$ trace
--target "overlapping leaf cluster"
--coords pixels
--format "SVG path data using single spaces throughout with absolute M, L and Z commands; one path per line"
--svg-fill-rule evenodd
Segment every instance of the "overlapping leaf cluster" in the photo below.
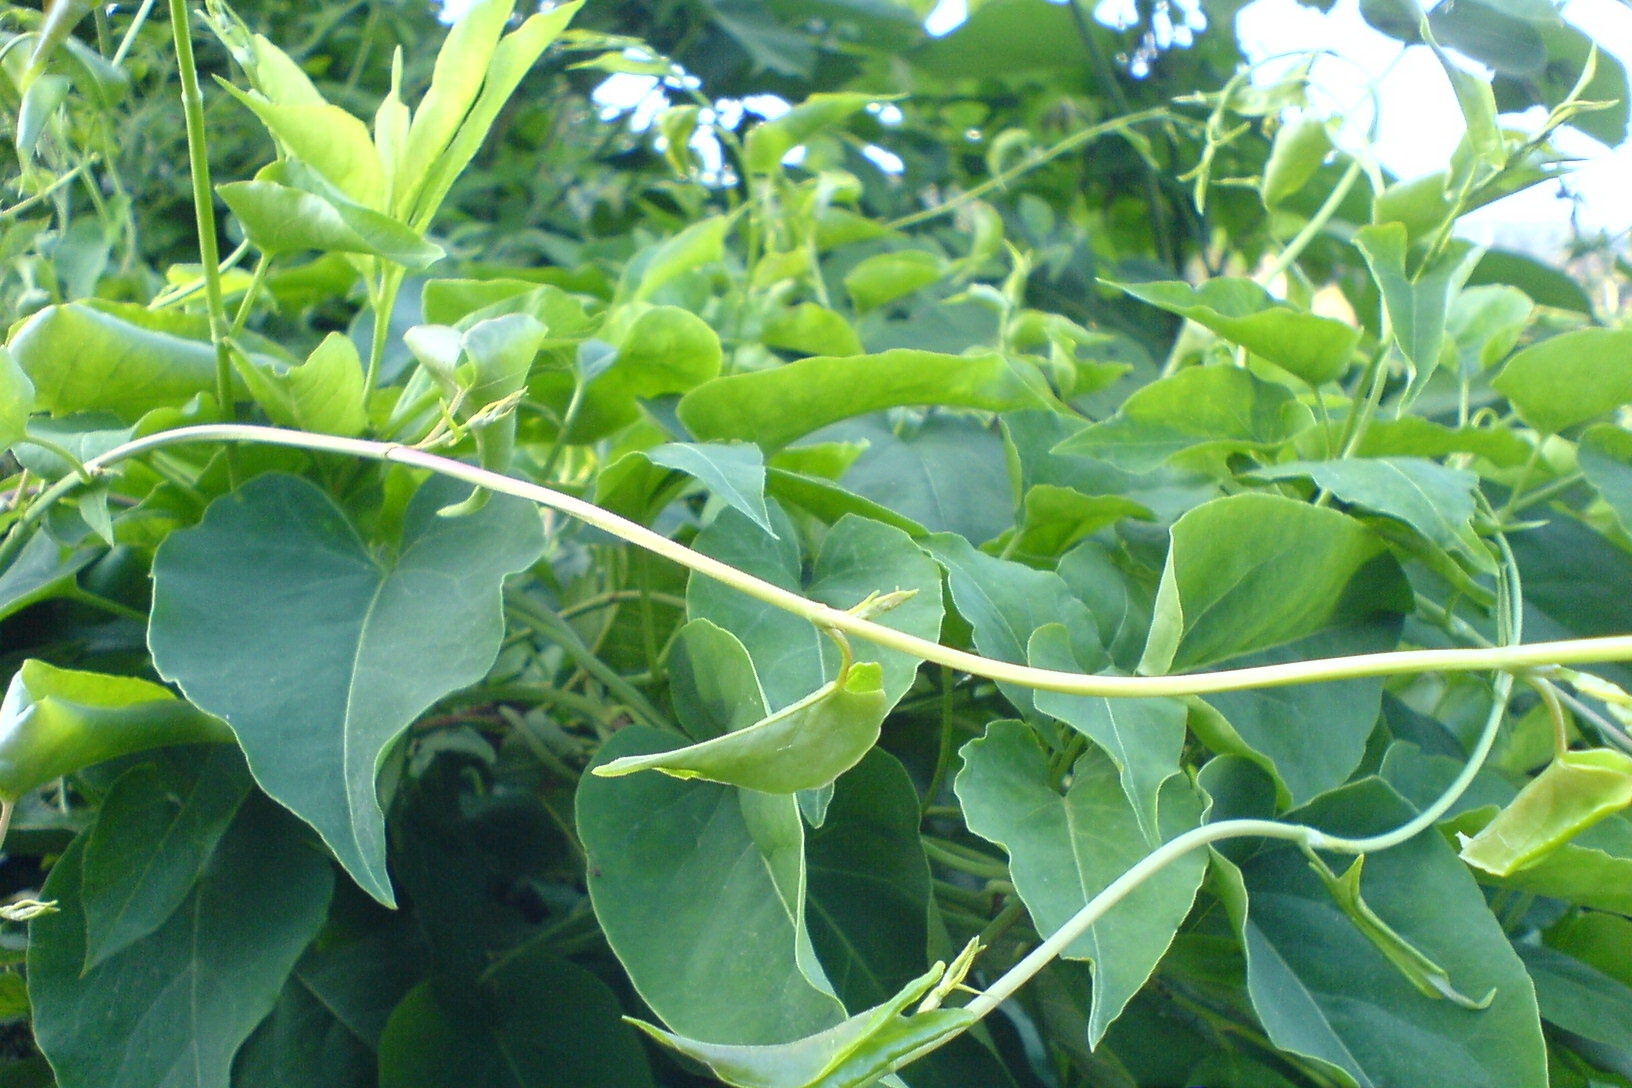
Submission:
M 161 188 L 186 151 L 172 127 L 168 159 L 131 160 L 110 133 L 144 124 L 174 70 L 154 7 L 8 9 L 3 70 L 18 199 L 0 213 L 10 323 L 1 355 L 0 788 L 10 889 L 50 905 L 7 938 L 2 1010 L 33 1030 L 6 1083 L 75 1086 L 816 1086 L 1632 1084 L 1632 674 L 1623 642 L 1501 676 L 1468 668 L 1508 644 L 1632 632 L 1632 333 L 1554 268 L 1457 239 L 1461 214 L 1559 171 L 1548 137 L 1505 130 L 1497 113 L 1527 106 L 1616 141 L 1627 129 L 1627 73 L 1545 5 L 1363 6 L 1374 25 L 1441 58 L 1468 125 L 1440 175 L 1394 183 L 1298 76 L 1272 85 L 1239 73 L 1228 4 L 1176 39 L 1170 10 L 1113 31 L 1080 5 L 990 0 L 939 39 L 912 2 L 569 4 L 519 19 L 510 0 L 476 0 L 432 58 L 430 11 L 369 4 L 366 24 L 276 4 L 206 5 L 215 181 L 233 253 L 218 271 L 181 260 Z M 602 116 L 588 93 L 607 72 L 652 80 L 649 128 Z M 1203 694 L 1183 676 L 1328 658 L 1354 661 Z M 1466 648 L 1456 668 L 1368 669 L 1369 654 Z M 1068 680 L 1069 676 L 1170 679 L 1166 694 L 1126 699 Z M 753 91 L 781 92 L 788 111 L 744 109 Z M 490 496 L 478 468 L 524 482 Z M 1149 864 L 1173 840 L 1210 844 Z M 1025 955 L 1057 933 L 1059 958 Z

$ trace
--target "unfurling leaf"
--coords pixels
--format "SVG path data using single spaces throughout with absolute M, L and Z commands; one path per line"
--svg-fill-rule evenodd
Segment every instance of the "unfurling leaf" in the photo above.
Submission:
M 596 776 L 613 777 L 645 770 L 657 770 L 678 778 L 698 778 L 770 793 L 792 793 L 825 785 L 856 764 L 876 742 L 888 704 L 883 688 L 881 665 L 860 662 L 804 699 L 744 729 L 673 751 L 621 758 L 593 769 Z
M 1632 803 L 1632 757 L 1609 749 L 1565 752 L 1523 788 L 1515 799 L 1475 836 L 1462 836 L 1461 859 L 1480 870 L 1504 877 L 1539 863 L 1579 833 Z

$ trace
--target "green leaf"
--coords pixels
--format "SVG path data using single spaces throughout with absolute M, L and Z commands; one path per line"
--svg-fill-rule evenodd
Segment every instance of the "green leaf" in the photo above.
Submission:
M 1591 317 L 1594 304 L 1576 280 L 1561 270 L 1527 255 L 1500 249 L 1492 249 L 1484 254 L 1467 282 L 1471 285 L 1508 285 L 1520 289 L 1537 304 L 1575 312 Z
M 289 155 L 305 164 L 357 205 L 382 211 L 385 188 L 383 167 L 366 125 L 342 108 L 328 103 L 277 104 L 256 93 L 243 91 L 221 80 L 222 88 L 253 112 Z
M 1053 560 L 1068 548 L 1090 535 L 1127 518 L 1154 520 L 1153 512 L 1133 500 L 1117 495 L 1087 495 L 1072 488 L 1040 483 L 1026 492 L 1017 526 L 995 539 L 992 546 L 1008 554 L 1036 560 Z
M 0 450 L 8 450 L 26 434 L 28 418 L 33 409 L 35 392 L 33 383 L 8 351 L 0 346 Z
M 976 543 L 996 538 L 1012 526 L 1013 493 L 999 437 L 979 418 L 935 413 L 917 425 L 893 426 L 885 415 L 877 414 L 843 423 L 839 428 L 847 439 L 868 446 L 840 478 L 843 488 L 882 505 L 929 531 L 957 533 Z
M 1515 948 L 1535 985 L 1542 1018 L 1571 1033 L 1626 1052 L 1632 1049 L 1632 988 L 1625 983 L 1563 952 L 1547 946 L 1518 943 Z
M 1597 46 L 1591 36 L 1560 18 L 1536 26 L 1546 52 L 1546 64 L 1535 75 L 1510 77 L 1498 72 L 1494 83 L 1497 105 L 1502 113 L 1520 112 L 1537 103 L 1551 109 L 1567 100 L 1595 53 L 1596 70 L 1581 94 L 1583 101 L 1608 104 L 1603 108 L 1582 112 L 1571 119 L 1572 126 L 1609 146 L 1617 146 L 1626 140 L 1629 116 L 1627 69 L 1615 53 Z
M 1273 1044 L 1339 1070 L 1358 1085 L 1452 1084 L 1518 1088 L 1546 1083 L 1544 1048 L 1533 993 L 1526 974 L 1468 872 L 1438 835 L 1426 834 L 1366 859 L 1366 900 L 1398 935 L 1446 971 L 1465 993 L 1496 992 L 1490 1007 L 1478 1013 L 1421 994 L 1335 904 L 1298 848 L 1276 844 L 1260 851 L 1238 871 L 1220 861 L 1226 901 L 1247 955 L 1249 995 Z M 1379 780 L 1369 779 L 1331 794 L 1285 818 L 1344 835 L 1371 835 L 1400 825 L 1412 810 Z
M 580 411 L 568 434 L 572 442 L 591 442 L 641 418 L 637 401 L 691 390 L 717 378 L 723 360 L 718 334 L 700 318 L 678 307 L 660 306 L 642 310 L 616 340 L 617 352 L 610 366 L 587 382 Z M 697 435 L 703 439 L 736 437 L 729 435 Z
M 1587 480 L 1609 506 L 1623 531 L 1632 531 L 1632 434 L 1615 426 L 1604 424 L 1588 428 L 1581 436 L 1577 449 L 1579 467 Z
M 750 130 L 745 141 L 745 167 L 750 173 L 765 174 L 775 172 L 788 152 L 822 130 L 833 127 L 872 103 L 894 97 L 849 93 L 816 93 L 777 118 L 758 125 Z
M 1494 285 L 1467 288 L 1458 295 L 1447 322 L 1447 330 L 1456 342 L 1461 364 L 1461 377 L 1472 379 L 1502 361 L 1515 346 L 1527 328 L 1535 308 L 1533 300 L 1521 290 L 1510 286 Z
M 1582 831 L 1610 815 L 1632 805 L 1632 756 L 1610 749 L 1562 752 L 1521 790 L 1516 798 L 1478 833 L 1462 842 L 1461 858 L 1469 864 L 1497 876 L 1506 876 L 1536 864 Z
M 1268 451 L 1280 447 L 1311 424 L 1311 416 L 1288 388 L 1260 380 L 1244 369 L 1231 366 L 1192 367 L 1153 382 L 1128 397 L 1112 418 L 1095 424 L 1062 441 L 1052 453 L 1091 457 L 1132 473 L 1149 472 L 1180 453 L 1192 450 L 1217 452 Z
M 1146 836 L 1118 781 L 1117 769 L 1098 748 L 1089 748 L 1074 766 L 1069 787 L 1062 796 L 1052 784 L 1048 755 L 1028 728 L 1016 721 L 995 721 L 984 736 L 964 746 L 955 788 L 971 831 L 1007 849 L 1013 882 L 1042 936 L 1051 934 L 1072 918 L 1091 899 L 1163 841 L 1199 823 L 1201 804 L 1186 782 L 1176 777 L 1161 791 L 1161 836 Z M 1191 906 L 1206 869 L 1206 856 L 1198 850 L 1160 870 L 1115 906 L 1063 953 L 1070 958 L 1092 960 L 1095 974 L 1087 1038 L 1092 1047 L 1156 968 Z
M 1109 285 L 1152 305 L 1191 320 L 1290 372 L 1313 386 L 1334 380 L 1347 371 L 1361 332 L 1336 320 L 1307 313 L 1278 302 L 1262 286 L 1247 278 L 1216 277 L 1197 287 L 1180 281 L 1129 284 L 1115 283 Z
M 97 301 L 52 306 L 39 311 L 14 330 L 8 345 L 13 358 L 34 383 L 37 409 L 57 415 L 108 410 L 127 422 L 134 422 L 148 411 L 180 404 L 198 394 L 215 392 L 216 356 L 208 337 L 207 321 L 201 316 L 149 310 L 141 306 Z
M 81 892 L 85 917 L 86 969 L 92 969 L 153 933 L 169 918 L 202 874 L 253 784 L 236 747 L 213 746 L 209 749 L 187 748 L 136 766 L 117 779 L 102 801 L 97 820 L 85 841 Z
M 1124 794 L 1137 817 L 1140 831 L 1148 839 L 1159 839 L 1157 803 L 1162 783 L 1177 772 L 1186 732 L 1187 709 L 1183 703 L 1173 698 L 1111 699 L 1038 691 L 1035 697 L 1037 709 L 1073 727 L 1098 745 L 1115 764 Z M 1028 659 L 1033 666 L 1071 672 L 1085 671 L 1071 648 L 1070 634 L 1062 624 L 1054 623 L 1037 628 L 1028 644 Z
M 326 1088 L 376 1088 L 378 1059 L 374 1051 L 347 1029 L 314 991 L 299 978 L 298 972 L 289 977 L 274 1007 L 241 1047 L 233 1062 L 231 1088 L 281 1088 L 302 1082 L 313 1069 L 322 1069 Z
M 422 270 L 446 255 L 444 250 L 399 221 L 357 203 L 333 203 L 316 194 L 267 180 L 256 180 L 220 185 L 217 192 L 243 225 L 247 237 L 264 253 L 271 256 L 307 250 L 362 254 L 380 257 L 414 270 Z
M 716 1045 L 666 1032 L 639 1021 L 634 1022 L 652 1038 L 709 1067 L 720 1079 L 739 1088 L 862 1088 L 873 1083 L 913 1050 L 966 1029 L 974 1022 L 972 1015 L 960 1009 L 934 1008 L 903 1017 L 906 1007 L 919 1000 L 941 981 L 946 967 L 938 964 L 885 1002 L 863 1011 L 822 1032 L 779 1045 Z
M 635 276 L 629 297 L 634 301 L 649 300 L 659 289 L 678 277 L 695 269 L 721 261 L 724 256 L 724 238 L 734 222 L 734 215 L 721 215 L 707 218 L 689 226 L 673 237 L 642 253 L 629 265 L 628 274 Z
M 771 467 L 767 474 L 767 493 L 785 505 L 797 507 L 825 523 L 837 522 L 848 514 L 893 527 L 913 537 L 921 537 L 929 532 L 925 526 L 895 511 L 822 478 Z
M 680 628 L 669 660 L 670 693 L 679 723 L 693 739 L 703 741 L 742 729 L 769 716 L 749 652 L 735 636 L 705 618 L 692 619 Z
M 1419 417 L 1407 416 L 1396 420 L 1375 419 L 1356 452 L 1356 456 L 1381 458 L 1393 456 L 1436 457 L 1454 453 L 1471 453 L 1503 468 L 1519 467 L 1528 459 L 1534 447 L 1509 428 L 1451 427 Z
M 1410 611 L 1410 597 L 1398 589 L 1397 567 L 1385 554 L 1381 540 L 1358 522 L 1334 511 L 1267 494 L 1243 494 L 1216 499 L 1193 509 L 1175 522 L 1140 672 L 1149 675 L 1188 670 L 1294 641 L 1322 629 L 1381 611 Z
M 1284 463 L 1252 470 L 1252 476 L 1271 480 L 1304 477 L 1343 502 L 1363 507 L 1404 522 L 1430 541 L 1448 550 L 1459 550 L 1469 543 L 1479 477 L 1467 470 L 1452 468 L 1421 458 L 1387 457 Z
M 323 923 L 333 882 L 332 867 L 303 837 L 298 824 L 266 800 L 251 796 L 222 837 L 197 884 L 158 930 L 87 971 L 85 964 L 85 917 L 81 897 L 83 841 L 77 841 L 54 866 L 41 894 L 58 903 L 58 912 L 35 919 L 31 926 L 28 966 L 36 1038 L 64 1088 L 144 1088 L 162 1083 L 180 1088 L 219 1088 L 227 1083 L 233 1055 L 258 1022 L 271 1010 L 294 963 Z
M 761 340 L 768 347 L 809 355 L 832 356 L 861 355 L 865 350 L 853 326 L 841 314 L 813 303 L 806 302 L 776 313 L 768 319 L 761 333 Z
M 1094 619 L 1058 574 L 978 552 L 962 537 L 938 533 L 924 541 L 927 549 L 946 570 L 948 587 L 957 612 L 971 625 L 975 648 L 984 656 L 1018 664 L 1027 664 L 1029 643 L 1035 631 L 1048 624 L 1062 623 L 1068 632 L 1073 658 L 1086 667 L 1099 665 L 1103 660 Z M 1035 707 L 1033 690 L 1001 682 L 1000 689 L 1016 707 L 1027 713 Z
M 1381 708 L 1384 683 L 1382 677 L 1347 680 L 1208 695 L 1204 700 L 1217 714 L 1198 713 L 1190 722 L 1199 739 L 1215 752 L 1239 754 L 1259 765 L 1274 779 L 1281 805 L 1302 804 L 1348 780 L 1365 756 L 1367 742 L 1375 730 Z M 1290 644 L 1232 660 L 1233 666 L 1246 667 L 1388 651 L 1396 647 L 1401 624 L 1398 616 L 1387 616 L 1351 626 L 1318 632 Z
M 641 997 L 676 1033 L 720 1043 L 756 1045 L 785 1042 L 833 1026 L 845 1017 L 838 1000 L 812 983 L 800 963 L 799 947 L 809 939 L 796 922 L 748 825 L 738 789 L 701 782 L 682 782 L 660 774 L 608 779 L 590 774 L 582 778 L 577 794 L 577 825 L 588 860 L 588 886 L 601 927 Z M 596 757 L 598 761 L 670 750 L 679 739 L 639 726 L 619 730 Z
M 1478 874 L 1482 882 L 1566 901 L 1583 907 L 1626 914 L 1632 912 L 1632 822 L 1620 815 L 1613 815 L 1592 826 L 1530 866 L 1501 877 Z M 1445 826 L 1458 833 L 1475 832 L 1497 812 L 1493 807 L 1468 813 Z
M 1442 50 L 1436 41 L 1428 41 L 1429 45 L 1451 85 L 1466 126 L 1464 145 L 1486 169 L 1474 177 L 1481 181 L 1506 165 L 1507 155 L 1505 140 L 1497 119 L 1497 107 L 1490 83 L 1483 77 L 1465 69 Z
M 1259 188 L 1265 207 L 1274 208 L 1302 189 L 1315 175 L 1333 149 L 1327 120 L 1313 117 L 1300 117 L 1281 126 L 1276 133 Z
M 1433 264 L 1407 272 L 1408 240 L 1406 225 L 1395 222 L 1364 227 L 1355 233 L 1354 244 L 1361 251 L 1380 291 L 1396 344 L 1416 369 L 1416 382 L 1424 381 L 1439 363 L 1448 314 L 1458 292 L 1469 277 L 1483 252 L 1463 240 L 1451 242 Z
M 554 955 L 544 941 L 537 941 L 500 961 L 473 983 L 462 979 L 434 978 L 417 985 L 393 1011 L 379 1047 L 379 1088 L 450 1088 L 478 1084 L 490 1088 L 583 1088 L 592 1084 L 609 1088 L 647 1088 L 654 1083 L 636 1033 L 620 1020 L 617 1000 L 607 986 L 587 970 Z
M 669 443 L 641 452 L 652 463 L 687 473 L 705 484 L 716 497 L 747 516 L 758 527 L 774 536 L 765 504 L 765 467 L 763 455 L 758 447 L 747 443 Z
M 1500 0 L 1484 2 L 1475 1 L 1446 8 L 1435 8 L 1429 15 L 1430 27 L 1440 42 L 1504 75 L 1526 77 L 1539 75 L 1546 62 L 1546 50 L 1536 25 L 1558 23 L 1558 17 L 1550 5 L 1510 5 Z
M 844 277 L 844 285 L 857 313 L 866 313 L 936 282 L 946 273 L 945 261 L 936 254 L 921 250 L 907 250 L 898 252 L 874 254 L 855 265 Z
M 937 405 L 997 411 L 1046 405 L 1049 399 L 1036 380 L 996 352 L 958 356 L 908 349 L 896 349 L 873 355 L 806 358 L 772 369 L 717 378 L 689 392 L 678 408 L 680 419 L 698 440 L 748 440 L 774 451 L 830 423 L 890 407 L 913 405 Z
M 501 581 L 532 563 L 543 549 L 541 522 L 531 504 L 501 496 L 464 519 L 438 518 L 435 512 L 457 496 L 459 485 L 438 480 L 421 487 L 409 507 L 402 536 L 392 553 L 362 537 L 332 500 L 305 480 L 275 474 L 262 476 L 211 504 L 199 526 L 171 534 L 156 554 L 149 642 L 157 671 L 232 725 L 260 786 L 313 825 L 360 885 L 384 904 L 393 902 L 385 866 L 384 823 L 374 783 L 386 749 L 417 715 L 443 695 L 481 679 L 495 659 L 502 634 Z
M 55 597 L 69 595 L 75 590 L 77 573 L 99 556 L 97 549 L 82 549 L 67 551 L 47 532 L 37 531 L 22 548 L 8 568 L 0 573 L 0 620 L 5 618 L 35 603 Z
M 860 663 L 805 698 L 748 727 L 674 751 L 619 759 L 595 767 L 594 773 L 608 778 L 653 769 L 680 779 L 698 778 L 769 793 L 790 793 L 825 786 L 857 763 L 876 742 L 888 704 L 882 685 L 882 669 L 875 663 Z
M 54 779 L 119 756 L 170 745 L 230 741 L 233 737 L 222 721 L 188 704 L 160 685 L 135 678 L 61 669 L 38 660 L 26 660 L 12 677 L 0 706 L 0 799 L 12 802 Z
M 697 550 L 807 597 L 840 609 L 854 608 L 872 594 L 916 589 L 916 594 L 874 618 L 881 624 L 928 639 L 937 638 L 942 618 L 940 571 L 903 531 L 857 517 L 845 516 L 828 531 L 807 577 L 799 550 L 797 532 L 778 507 L 769 508 L 778 537 L 772 539 L 735 511 L 724 511 L 696 540 Z M 836 644 L 807 621 L 701 576 L 692 576 L 687 591 L 689 617 L 707 619 L 735 634 L 749 651 L 770 710 L 778 710 L 803 697 L 837 675 L 840 656 Z M 857 651 L 881 664 L 886 705 L 892 706 L 909 690 L 920 660 L 899 651 L 870 646 Z
M 1507 399 L 1526 423 L 1545 433 L 1557 433 L 1632 401 L 1632 330 L 1587 328 L 1551 337 L 1516 354 L 1490 384 Z
M 367 425 L 364 397 L 364 366 L 352 340 L 341 333 L 329 333 L 304 362 L 281 373 L 273 368 L 260 368 L 238 353 L 233 354 L 239 376 L 275 424 L 307 431 L 353 437 L 361 434 Z

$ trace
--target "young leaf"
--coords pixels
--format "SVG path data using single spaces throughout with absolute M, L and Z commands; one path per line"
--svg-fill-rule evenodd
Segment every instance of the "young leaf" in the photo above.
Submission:
M 1249 279 L 1219 277 L 1195 287 L 1183 282 L 1113 283 L 1113 287 L 1154 306 L 1196 322 L 1315 386 L 1340 377 L 1348 368 L 1361 332 L 1334 319 L 1303 312 L 1277 301 L 1261 286 Z
M 941 405 L 994 411 L 1047 405 L 1050 400 L 1035 374 L 1028 374 L 998 353 L 951 355 L 908 349 L 896 349 L 873 355 L 807 358 L 772 369 L 717 378 L 685 395 L 678 410 L 681 420 L 698 440 L 741 439 L 755 442 L 772 452 L 830 423 L 885 408 L 909 405 Z
M 767 174 L 776 171 L 788 152 L 822 130 L 837 124 L 876 101 L 881 101 L 880 96 L 852 93 L 816 93 L 778 118 L 756 125 L 748 134 L 745 144 L 745 166 L 750 173 Z
M 769 793 L 788 793 L 825 786 L 858 762 L 876 742 L 888 704 L 882 686 L 882 670 L 877 663 L 858 663 L 809 696 L 746 728 L 670 752 L 621 758 L 595 767 L 593 773 L 607 778 L 654 769 L 677 778 L 698 778 Z
M 263 798 L 253 795 L 239 811 L 189 895 L 156 931 L 87 970 L 82 890 L 83 840 L 77 840 L 54 866 L 41 894 L 58 903 L 58 911 L 32 922 L 27 964 L 35 1035 L 62 1088 L 121 1088 L 165 1084 L 180 1088 L 216 1088 L 227 1083 L 234 1052 L 274 1004 L 292 966 L 323 924 L 333 883 L 333 867 L 307 842 L 295 820 Z
M 642 452 L 652 463 L 687 473 L 705 484 L 718 498 L 745 515 L 759 527 L 774 537 L 764 499 L 765 469 L 763 454 L 758 447 L 748 443 L 667 443 Z
M 178 744 L 231 742 L 232 734 L 224 722 L 179 699 L 165 687 L 140 679 L 61 669 L 37 660 L 26 660 L 12 677 L 0 706 L 0 800 L 13 802 L 46 783 L 90 765 L 132 753 Z
M 350 203 L 337 204 L 316 194 L 269 180 L 256 180 L 218 185 L 217 192 L 239 220 L 252 243 L 268 256 L 308 250 L 377 256 L 416 271 L 427 267 L 443 257 L 444 250 L 398 221 L 362 205 Z
M 1276 133 L 1260 186 L 1261 196 L 1266 208 L 1274 208 L 1299 191 L 1317 172 L 1333 148 L 1327 119 L 1305 116 L 1282 125 Z
M 364 369 L 353 340 L 341 333 L 329 333 L 304 363 L 280 373 L 271 367 L 262 368 L 237 351 L 232 355 L 238 374 L 273 423 L 314 432 L 350 436 L 360 435 L 368 423 L 363 399 Z
M 1012 878 L 1041 935 L 1058 930 L 1091 899 L 1164 840 L 1200 823 L 1200 803 L 1187 783 L 1175 776 L 1160 792 L 1162 835 L 1147 837 L 1118 780 L 1117 769 L 1097 747 L 1090 747 L 1074 766 L 1069 788 L 1061 795 L 1051 782 L 1048 756 L 1027 726 L 1013 720 L 989 724 L 984 736 L 965 745 L 955 787 L 971 831 L 1004 847 L 1009 852 Z M 1088 1028 L 1089 1045 L 1096 1045 L 1107 1028 L 1155 969 L 1189 910 L 1206 868 L 1206 856 L 1198 850 L 1165 867 L 1127 896 L 1066 950 L 1066 957 L 1093 961 L 1095 982 Z
M 768 716 L 765 697 L 747 649 L 734 635 L 705 618 L 696 618 L 680 627 L 669 662 L 671 695 L 680 724 L 694 740 L 706 740 L 745 728 Z
M 386 749 L 415 716 L 442 696 L 480 679 L 496 657 L 502 632 L 501 585 L 504 576 L 532 564 L 543 547 L 541 522 L 531 504 L 501 497 L 464 519 L 437 518 L 435 511 L 460 496 L 460 485 L 438 480 L 421 487 L 408 508 L 402 538 L 393 555 L 363 538 L 333 501 L 309 482 L 269 473 L 211 504 L 199 526 L 172 534 L 157 551 L 149 642 L 157 671 L 231 724 L 261 786 L 313 826 L 363 888 L 384 904 L 394 902 L 385 867 L 384 823 L 374 780 Z
M 1449 311 L 1455 297 L 1482 255 L 1482 251 L 1464 241 L 1451 242 L 1433 264 L 1407 272 L 1408 242 L 1406 225 L 1393 222 L 1364 227 L 1355 233 L 1354 243 L 1363 255 L 1380 290 L 1396 344 L 1416 369 L 1415 385 L 1425 381 L 1439 363 Z
M 382 164 L 365 124 L 345 110 L 329 103 L 280 105 L 222 82 L 222 88 L 253 112 L 291 156 L 305 164 L 354 203 L 383 212 L 384 176 Z
M 1469 543 L 1478 479 L 1477 474 L 1419 458 L 1387 457 L 1284 463 L 1252 470 L 1252 476 L 1274 480 L 1305 476 L 1343 502 L 1368 508 L 1406 523 L 1430 541 L 1448 550 L 1460 550 Z
M 1610 815 L 1632 805 L 1632 756 L 1610 749 L 1564 752 L 1522 789 L 1516 798 L 1476 835 L 1462 838 L 1461 856 L 1465 862 L 1493 875 L 1506 876 L 1535 865 L 1581 832 Z

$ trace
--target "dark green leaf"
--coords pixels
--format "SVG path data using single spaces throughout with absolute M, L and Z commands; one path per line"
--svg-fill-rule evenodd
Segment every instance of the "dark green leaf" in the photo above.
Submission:
M 703 741 L 750 726 L 768 715 L 765 698 L 748 651 L 734 635 L 706 619 L 693 619 L 680 628 L 669 662 L 671 694 L 679 722 L 694 740 Z
M 380 1042 L 379 1088 L 460 1088 L 478 1084 L 490 1088 L 645 1088 L 653 1083 L 635 1032 L 619 1020 L 618 1001 L 604 983 L 582 968 L 554 956 L 541 941 L 501 960 L 477 981 L 434 978 L 419 985 L 406 996 L 393 1013 Z
M 1069 921 L 1087 902 L 1166 839 L 1196 825 L 1201 817 L 1200 803 L 1188 784 L 1175 777 L 1160 793 L 1162 835 L 1147 837 L 1119 784 L 1116 768 L 1097 748 L 1089 748 L 1074 766 L 1070 785 L 1062 796 L 1052 784 L 1047 753 L 1023 723 L 1001 721 L 990 724 L 984 737 L 965 745 L 955 787 L 971 830 L 1008 850 L 1013 881 L 1041 934 L 1049 935 Z M 1155 968 L 1189 910 L 1206 868 L 1205 855 L 1199 850 L 1165 867 L 1127 896 L 1067 949 L 1065 956 L 1093 961 L 1095 982 L 1088 1031 L 1090 1045 L 1094 1045 Z
M 374 1052 L 343 1025 L 317 995 L 296 975 L 291 975 L 272 1010 L 245 1042 L 233 1062 L 231 1088 L 288 1088 L 309 1078 L 313 1070 L 321 1070 L 325 1088 L 376 1088 L 378 1060 Z
M 910 405 L 939 405 L 996 411 L 1047 405 L 1048 398 L 1035 374 L 1028 374 L 996 352 L 961 356 L 898 348 L 875 355 L 807 358 L 773 369 L 716 378 L 683 397 L 678 414 L 698 440 L 749 440 L 773 451 L 830 423 L 882 409 Z
M 311 484 L 292 477 L 266 474 L 212 504 L 198 527 L 170 535 L 154 558 L 154 605 L 148 633 L 155 666 L 201 706 L 212 709 L 232 725 L 260 785 L 314 826 L 360 884 L 383 903 L 393 899 L 385 868 L 384 823 L 374 783 L 384 751 L 413 718 L 441 696 L 482 678 L 497 654 L 502 631 L 500 588 L 503 577 L 532 563 L 543 547 L 541 523 L 531 504 L 501 496 L 467 518 L 438 518 L 436 511 L 458 496 L 459 487 L 444 481 L 427 484 L 415 495 L 393 555 L 364 539 L 331 500 Z
M 643 999 L 673 1030 L 689 1037 L 727 1044 L 759 1045 L 786 1042 L 838 1024 L 845 1014 L 838 1000 L 812 983 L 800 962 L 800 945 L 809 941 L 795 921 L 745 817 L 741 791 L 728 787 L 649 774 L 611 780 L 589 775 L 582 780 L 577 796 L 578 827 L 588 860 L 588 884 L 600 925 Z M 620 730 L 601 750 L 598 760 L 670 750 L 679 740 L 641 726 Z
M 157 930 L 191 891 L 250 789 L 252 783 L 237 748 L 218 746 L 207 749 L 190 747 L 154 762 L 139 764 L 118 779 L 102 801 L 97 820 L 84 845 L 82 895 L 86 926 L 86 968 L 94 968 Z
M 1534 982 L 1542 1017 L 1549 1022 L 1577 1035 L 1626 1051 L 1632 1051 L 1632 987 L 1563 952 L 1546 946 L 1519 943 L 1515 948 Z
M 77 573 L 94 560 L 98 553 L 93 549 L 66 550 L 47 532 L 37 531 L 18 553 L 9 567 L 0 574 L 0 620 L 39 601 L 73 592 Z
M 1588 481 L 1610 507 L 1623 531 L 1632 532 L 1632 433 L 1607 424 L 1590 427 L 1582 436 L 1578 445 L 1578 464 Z
M 184 1088 L 217 1088 L 226 1084 L 234 1052 L 274 1004 L 291 968 L 324 920 L 333 879 L 331 865 L 304 837 L 297 823 L 266 800 L 253 796 L 239 811 L 191 893 L 158 930 L 93 968 L 85 970 L 85 920 L 81 899 L 82 845 L 77 843 L 57 863 L 41 894 L 58 902 L 59 911 L 32 922 L 28 969 L 36 1038 L 52 1064 L 61 1088 L 141 1088 L 161 1084 Z

